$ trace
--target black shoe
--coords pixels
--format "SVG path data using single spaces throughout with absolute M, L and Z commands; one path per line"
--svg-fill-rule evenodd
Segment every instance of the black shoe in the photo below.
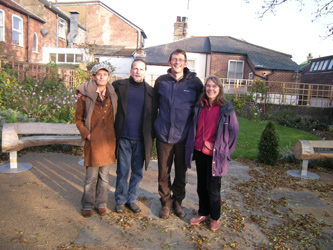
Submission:
M 120 204 L 116 206 L 116 212 L 119 213 L 124 213 L 124 204 Z
M 173 204 L 174 211 L 176 215 L 177 216 L 181 218 L 184 218 L 186 214 L 185 213 L 180 204 L 178 203 L 180 202 L 174 201 Z
M 125 204 L 126 206 L 127 207 L 135 213 L 137 213 L 141 212 L 141 210 L 135 203 L 131 203 L 129 204 Z

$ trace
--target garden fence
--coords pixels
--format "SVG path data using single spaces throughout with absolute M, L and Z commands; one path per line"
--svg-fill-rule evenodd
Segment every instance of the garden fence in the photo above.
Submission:
M 283 105 L 305 106 L 316 107 L 329 108 L 333 107 L 333 81 L 331 85 L 290 82 L 267 81 L 263 82 L 257 80 L 239 79 L 221 78 L 222 82 L 223 82 L 225 94 L 232 95 L 237 99 L 245 95 L 252 95 L 252 100 L 258 103 L 265 103 Z M 38 79 L 41 79 L 50 74 L 50 66 L 43 64 L 0 60 L 0 69 L 3 64 L 9 64 L 10 66 L 17 75 L 19 80 L 22 80 L 27 77 Z M 68 87 L 75 87 L 77 84 L 76 80 L 77 70 L 61 68 L 58 68 L 58 72 L 64 84 Z M 116 73 L 114 72 L 111 78 L 111 82 L 118 79 L 129 78 L 129 73 Z M 147 74 L 146 80 L 152 87 L 159 75 Z M 201 77 L 199 78 L 204 82 L 205 78 Z

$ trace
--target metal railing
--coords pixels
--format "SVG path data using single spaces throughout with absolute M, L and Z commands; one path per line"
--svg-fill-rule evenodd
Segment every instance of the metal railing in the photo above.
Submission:
M 305 106 L 329 108 L 333 107 L 333 82 L 331 85 L 288 82 L 279 82 L 275 81 L 259 82 L 259 83 L 263 88 L 258 88 L 258 80 L 220 78 L 223 82 L 225 94 L 232 95 L 237 99 L 245 95 L 251 96 L 253 101 L 260 103 L 265 103 L 283 105 Z M 0 60 L 0 66 L 5 63 L 9 64 L 12 69 L 17 75 L 19 80 L 22 80 L 27 77 L 38 79 L 42 79 L 50 74 L 50 66 L 43 64 Z M 70 69 L 58 68 L 58 72 L 64 84 L 68 87 L 75 87 L 79 84 L 76 82 L 77 70 Z M 129 73 L 121 73 L 113 72 L 110 82 L 112 82 L 118 79 L 124 79 L 129 77 Z M 160 75 L 146 74 L 146 81 L 152 86 L 154 86 L 155 81 Z M 205 77 L 200 77 L 201 81 L 205 82 Z

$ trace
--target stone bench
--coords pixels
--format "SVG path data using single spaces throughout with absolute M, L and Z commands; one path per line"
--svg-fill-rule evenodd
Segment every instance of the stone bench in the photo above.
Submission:
M 296 172 L 294 171 L 288 171 L 287 173 L 293 176 L 297 177 L 306 178 L 317 179 L 320 177 L 313 173 L 308 172 L 308 164 L 309 160 L 324 159 L 333 159 L 333 140 L 300 140 L 295 143 L 294 148 L 294 154 L 295 158 L 301 160 L 301 170 Z
M 9 166 L 10 168 L 9 172 L 13 173 L 17 172 L 21 172 L 31 168 L 32 166 L 28 164 L 22 163 L 17 163 L 17 151 L 26 148 L 36 146 L 48 145 L 55 144 L 63 144 L 79 146 L 83 146 L 83 141 L 81 140 L 81 136 L 75 124 L 47 123 L 8 123 L 3 125 L 2 134 L 2 153 L 9 152 L 10 156 Z M 5 164 L 2 167 L 7 169 L 8 165 Z

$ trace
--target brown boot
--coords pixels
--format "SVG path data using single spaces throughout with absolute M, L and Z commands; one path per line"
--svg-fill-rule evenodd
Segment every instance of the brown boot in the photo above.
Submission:
M 91 217 L 92 213 L 92 210 L 90 209 L 82 209 L 82 213 L 83 217 L 87 218 Z
M 163 219 L 165 219 L 169 218 L 170 212 L 170 207 L 168 206 L 164 206 L 160 209 L 159 213 L 159 217 Z
M 174 201 L 173 204 L 174 211 L 176 215 L 177 216 L 181 218 L 184 218 L 186 214 L 185 213 L 178 201 Z

